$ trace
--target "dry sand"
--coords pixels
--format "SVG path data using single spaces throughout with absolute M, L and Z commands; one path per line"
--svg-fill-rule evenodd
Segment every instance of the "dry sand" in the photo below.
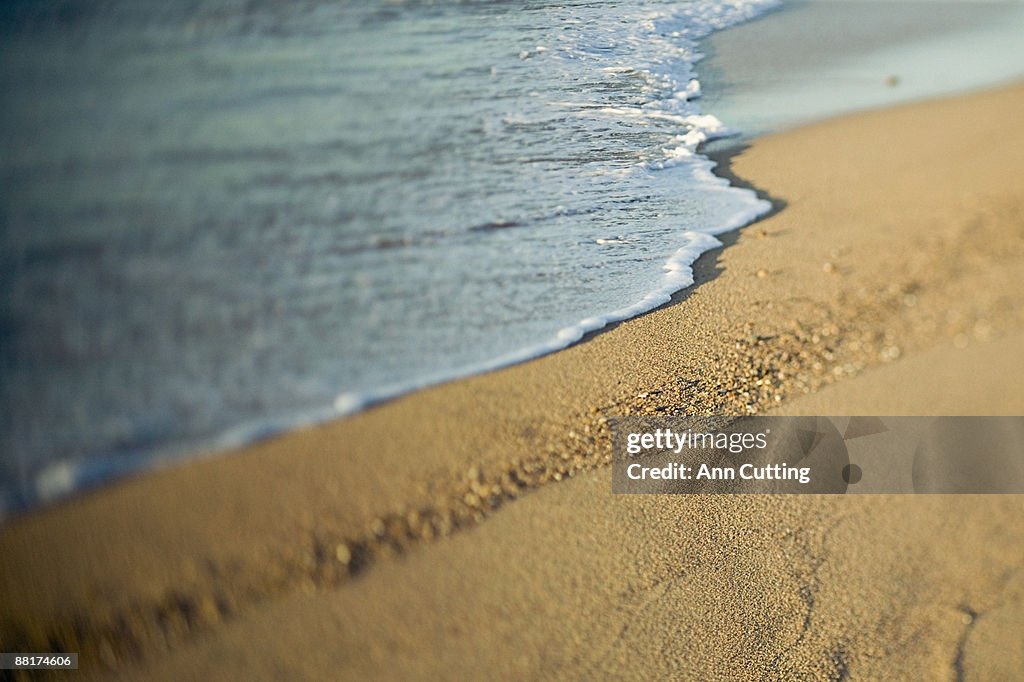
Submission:
M 101 672 L 111 665 L 127 677 L 374 678 L 743 676 L 748 677 L 990 677 L 1024 670 L 1021 629 L 1024 618 L 1024 500 L 1017 496 L 669 497 L 611 495 L 607 418 L 625 414 L 789 411 L 826 414 L 1024 414 L 1024 287 L 1024 131 L 1018 126 L 1024 87 L 846 117 L 763 139 L 731 156 L 724 170 L 766 192 L 780 209 L 698 263 L 699 286 L 662 308 L 564 351 L 517 367 L 427 390 L 348 419 L 125 482 L 12 521 L 0 531 L 0 649 L 81 651 L 83 669 Z

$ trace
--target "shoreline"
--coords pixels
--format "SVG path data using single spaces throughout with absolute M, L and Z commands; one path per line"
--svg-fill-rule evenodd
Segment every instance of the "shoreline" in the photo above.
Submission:
M 981 14 L 952 6 L 940 8 L 920 26 L 918 13 L 904 8 L 885 21 L 878 21 L 871 2 L 857 2 L 841 8 L 819 0 L 802 0 L 795 4 L 776 7 L 757 17 L 700 39 L 699 71 L 707 90 L 702 97 L 702 108 L 721 116 L 725 123 L 742 131 L 737 137 L 713 138 L 696 150 L 719 165 L 714 174 L 728 179 L 731 185 L 754 191 L 759 199 L 771 201 L 755 187 L 721 170 L 735 152 L 766 131 L 762 121 L 746 120 L 750 109 L 766 107 L 764 100 L 735 102 L 736 85 L 754 91 L 753 84 L 770 81 L 769 72 L 790 74 L 777 84 L 783 89 L 773 99 L 785 98 L 800 80 L 820 81 L 822 74 L 806 67 L 808 48 L 816 61 L 826 57 L 831 61 L 857 58 L 865 53 L 888 50 L 908 41 L 916 43 L 983 30 L 1009 10 L 1003 5 L 986 6 Z M 675 300 L 675 296 L 651 309 L 640 301 L 595 317 L 606 321 L 595 329 L 592 317 L 576 322 L 539 342 L 503 356 L 441 374 L 383 386 L 363 392 L 344 392 L 335 396 L 333 404 L 247 421 L 196 439 L 141 450 L 128 457 L 112 455 L 75 462 L 59 461 L 35 472 L 31 493 L 0 497 L 0 522 L 116 483 L 120 479 L 146 475 L 281 436 L 292 431 L 321 425 L 432 387 L 526 362 L 580 343 L 623 321 L 652 311 Z M 886 87 L 880 74 L 873 93 L 861 93 L 870 109 L 945 96 L 942 91 L 903 92 L 902 88 Z M 804 118 L 772 108 L 776 134 L 808 123 Z M 785 40 L 784 35 L 822 33 L 812 46 Z M 762 216 L 733 221 L 744 225 L 711 235 L 716 239 L 766 217 Z M 845 115 L 833 106 L 812 119 L 827 120 Z M 855 21 L 863 34 L 851 42 L 844 26 Z M 668 285 L 650 291 L 644 300 L 664 297 Z M 856 112 L 866 106 L 855 97 L 844 106 Z M 772 68 L 757 57 L 764 52 L 772 54 Z M 842 49 L 821 49 L 838 39 Z M 566 332 L 581 337 L 566 342 Z M 980 79 L 981 88 L 994 79 Z M 675 293 L 700 284 L 694 282 Z M 978 83 L 965 94 L 979 90 Z M 673 254 L 665 266 L 678 258 Z
M 641 507 L 657 517 L 680 505 L 706 521 L 702 533 L 686 540 L 710 547 L 719 528 L 700 500 L 635 502 L 612 498 L 606 483 L 609 416 L 681 412 L 732 413 L 798 408 L 807 395 L 835 395 L 815 408 L 856 403 L 844 389 L 880 368 L 898 368 L 941 347 L 986 356 L 1002 370 L 986 380 L 1010 382 L 1019 333 L 1024 329 L 1024 295 L 1015 290 L 1024 266 L 1021 237 L 1023 135 L 1012 127 L 1024 100 L 1024 85 L 843 117 L 755 140 L 721 167 L 786 204 L 748 228 L 722 236 L 730 248 L 710 251 L 693 266 L 697 285 L 676 294 L 671 303 L 593 335 L 586 341 L 532 361 L 409 394 L 351 417 L 118 483 L 14 519 L 0 529 L 0 600 L 9 605 L 0 626 L 4 639 L 25 645 L 54 640 L 83 655 L 83 664 L 172 660 L 164 675 L 215 665 L 217 646 L 233 648 L 230 637 L 258 628 L 266 610 L 285 611 L 297 631 L 316 641 L 315 620 L 301 626 L 301 603 L 309 593 L 343 603 L 374 598 L 390 604 L 402 592 L 393 581 L 413 563 L 430 565 L 413 581 L 438 579 L 448 553 L 539 542 L 546 526 L 532 526 L 525 512 L 562 515 L 570 526 L 583 510 L 611 522 L 600 506 L 624 510 L 635 525 Z M 776 503 L 799 516 L 813 501 L 773 502 L 769 498 L 705 504 L 730 509 L 750 528 Z M 398 609 L 374 611 L 372 600 L 348 617 L 399 637 Z M 968 398 L 987 413 L 1000 404 L 1010 415 L 1024 412 L 1020 390 L 983 386 L 998 402 Z M 463 558 L 459 569 L 478 590 L 503 589 L 486 581 L 487 562 Z M 569 546 L 547 549 L 546 561 L 572 564 L 581 558 L 568 528 L 555 533 Z M 983 121 L 960 134 L 957 158 L 939 143 L 956 121 Z M 896 405 L 928 415 L 927 394 Z M 597 538 L 595 559 L 616 557 L 620 550 Z M 891 518 L 883 503 L 861 502 L 882 523 Z M 977 502 L 977 508 L 994 506 L 1003 522 L 1013 501 Z M 544 594 L 540 577 L 517 574 L 523 585 Z M 820 534 L 822 518 L 811 514 L 803 531 Z M 406 631 L 408 652 L 430 641 Z M 268 645 L 262 657 L 284 657 L 283 649 Z M 749 544 L 735 549 L 757 566 Z M 548 577 L 551 564 L 539 562 L 536 571 Z M 357 599 L 349 585 L 371 593 Z M 971 522 L 985 529 L 983 513 Z M 558 623 L 537 623 L 546 632 Z

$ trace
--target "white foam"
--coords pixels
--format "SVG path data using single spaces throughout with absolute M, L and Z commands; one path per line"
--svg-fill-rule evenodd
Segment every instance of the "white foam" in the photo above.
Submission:
M 46 502 L 57 499 L 73 491 L 77 486 L 78 477 L 75 464 L 68 462 L 61 461 L 49 465 L 43 471 L 39 473 L 35 481 L 36 495 L 41 501 Z
M 714 235 L 741 228 L 768 212 L 772 204 L 758 198 L 752 190 L 729 187 L 728 181 L 713 174 L 714 163 L 698 154 L 699 147 L 710 140 L 735 134 L 714 115 L 701 113 L 693 101 L 701 97 L 701 84 L 692 71 L 693 66 L 702 56 L 696 50 L 696 41 L 714 31 L 754 18 L 780 6 L 781 0 L 738 0 L 731 2 L 700 2 L 689 4 L 677 14 L 651 14 L 646 21 L 649 39 L 663 40 L 662 57 L 647 67 L 647 77 L 680 84 L 669 98 L 634 107 L 601 107 L 596 113 L 617 118 L 643 118 L 676 123 L 686 130 L 674 139 L 675 146 L 665 148 L 663 158 L 642 163 L 635 171 L 658 171 L 676 167 L 685 162 L 691 166 L 691 176 L 705 184 L 709 191 L 726 189 L 742 199 L 743 207 L 722 223 L 708 226 L 704 231 L 685 230 L 679 234 L 682 245 L 663 265 L 664 273 L 658 286 L 637 301 L 602 315 L 592 316 L 559 330 L 547 340 L 483 362 L 366 392 L 344 392 L 335 397 L 334 408 L 338 416 L 350 415 L 376 403 L 447 381 L 495 370 L 561 350 L 579 341 L 587 334 L 650 311 L 669 302 L 674 294 L 694 283 L 692 265 L 701 254 L 723 245 Z M 633 65 L 602 66 L 601 71 L 609 75 L 634 74 L 639 70 Z M 561 56 L 572 60 L 586 55 L 578 46 L 573 49 L 563 48 Z M 614 239 L 602 238 L 595 241 L 600 245 L 620 244 L 627 241 L 621 236 Z M 558 105 L 571 107 L 576 104 L 560 101 Z M 590 171 L 595 174 L 612 174 L 607 171 Z
M 723 245 L 714 235 L 741 228 L 767 213 L 772 208 L 769 202 L 758 198 L 753 191 L 729 187 L 727 181 L 713 176 L 722 185 L 733 191 L 747 193 L 746 206 L 720 225 L 711 227 L 705 232 L 685 231 L 680 234 L 680 239 L 684 244 L 664 263 L 661 284 L 636 302 L 602 315 L 588 317 L 575 324 L 563 328 L 546 341 L 495 358 L 489 361 L 466 366 L 457 371 L 443 373 L 401 384 L 393 384 L 373 391 L 360 393 L 350 392 L 339 394 L 334 401 L 336 416 L 347 416 L 363 410 L 375 404 L 415 391 L 456 379 L 496 370 L 556 352 L 580 341 L 587 334 L 601 329 L 613 323 L 631 319 L 668 303 L 674 294 L 694 284 L 692 264 L 703 254 Z M 711 169 L 714 162 L 706 161 Z

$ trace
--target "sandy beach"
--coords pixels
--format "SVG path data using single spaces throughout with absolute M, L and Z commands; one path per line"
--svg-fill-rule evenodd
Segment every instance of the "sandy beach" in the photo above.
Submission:
M 135 478 L 11 520 L 0 529 L 0 651 L 79 651 L 83 672 L 135 679 L 191 679 L 226 674 L 241 679 L 688 678 L 1000 678 L 1024 667 L 1023 501 L 1017 496 L 684 496 L 614 496 L 610 489 L 609 418 L 640 414 L 1024 414 L 1024 289 L 1024 133 L 1018 124 L 1024 89 L 1020 86 L 845 117 L 762 138 L 719 154 L 719 173 L 756 189 L 777 207 L 769 217 L 725 238 L 727 248 L 702 256 L 695 269 L 698 286 L 679 294 L 671 304 L 536 361 L 415 393 L 349 418 Z

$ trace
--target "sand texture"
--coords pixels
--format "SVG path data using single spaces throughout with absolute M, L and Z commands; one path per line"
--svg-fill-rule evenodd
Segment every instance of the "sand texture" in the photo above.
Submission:
M 608 418 L 634 414 L 794 412 L 808 414 L 1024 414 L 1024 129 L 1024 87 L 850 116 L 763 138 L 723 156 L 721 172 L 758 189 L 778 207 L 770 217 L 726 238 L 729 247 L 700 259 L 697 286 L 667 306 L 540 360 L 414 394 L 347 419 L 124 482 L 14 520 L 0 529 L 0 650 L 79 650 L 85 671 L 134 679 L 189 679 L 227 672 L 237 678 L 400 679 L 670 677 L 992 678 L 1024 668 L 1021 626 L 1024 615 L 1024 500 L 1016 496 L 697 497 L 612 496 Z

